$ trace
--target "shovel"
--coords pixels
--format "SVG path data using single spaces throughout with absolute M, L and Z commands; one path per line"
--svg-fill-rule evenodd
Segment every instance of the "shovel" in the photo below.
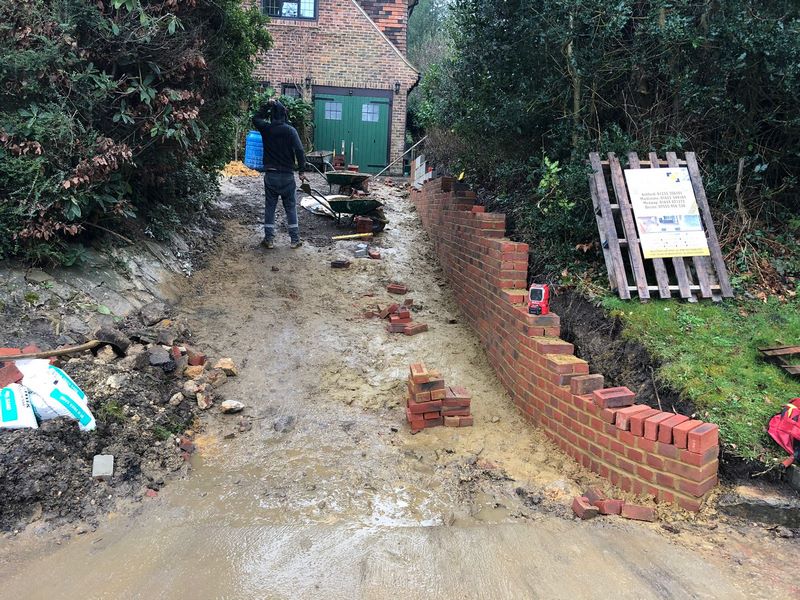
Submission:
M 22 354 L 3 356 L 1 360 L 4 362 L 28 359 L 36 359 L 49 358 L 83 352 L 90 350 L 96 355 L 99 349 L 104 346 L 109 346 L 118 357 L 125 357 L 130 344 L 129 340 L 120 332 L 116 330 L 102 328 L 95 333 L 95 339 L 89 341 L 83 344 L 63 347 L 58 349 Z

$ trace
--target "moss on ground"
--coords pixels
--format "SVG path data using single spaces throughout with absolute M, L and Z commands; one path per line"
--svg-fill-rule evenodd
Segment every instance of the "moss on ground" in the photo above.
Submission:
M 645 304 L 606 297 L 602 305 L 611 315 L 619 317 L 625 324 L 625 336 L 641 341 L 662 365 L 657 374 L 659 381 L 677 390 L 695 405 L 698 417 L 719 424 L 722 440 L 728 451 L 742 458 L 770 462 L 776 457 L 785 458 L 785 453 L 766 435 L 766 427 L 771 416 L 777 413 L 785 402 L 800 395 L 800 378 L 794 378 L 778 367 L 763 360 L 758 352 L 759 347 L 800 343 L 800 302 L 756 301 L 740 300 L 714 304 L 707 302 L 691 304 L 674 301 L 652 301 Z

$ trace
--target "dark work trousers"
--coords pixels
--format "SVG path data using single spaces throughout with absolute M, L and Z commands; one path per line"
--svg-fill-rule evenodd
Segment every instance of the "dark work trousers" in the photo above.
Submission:
M 296 186 L 294 174 L 285 172 L 267 171 L 264 177 L 266 206 L 265 213 L 265 240 L 272 240 L 275 236 L 275 215 L 279 198 L 280 198 L 284 206 L 289 234 L 292 242 L 298 242 L 300 238 L 296 201 Z

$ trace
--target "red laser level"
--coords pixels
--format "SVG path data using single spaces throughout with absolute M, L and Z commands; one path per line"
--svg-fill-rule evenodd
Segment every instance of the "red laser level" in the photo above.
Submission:
M 538 315 L 547 315 L 550 311 L 549 305 L 550 297 L 550 287 L 546 284 L 532 284 L 529 291 L 528 306 L 528 310 L 529 314 Z

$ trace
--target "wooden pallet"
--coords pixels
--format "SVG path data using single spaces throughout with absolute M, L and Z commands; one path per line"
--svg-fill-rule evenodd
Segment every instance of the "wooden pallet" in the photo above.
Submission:
M 655 292 L 661 298 L 671 298 L 674 292 L 681 298 L 693 302 L 697 301 L 696 296 L 717 300 L 734 296 L 725 265 L 694 152 L 687 152 L 684 160 L 678 160 L 676 153 L 666 153 L 666 160 L 659 159 L 656 153 L 650 153 L 647 160 L 641 160 L 635 152 L 627 154 L 628 168 L 637 169 L 644 168 L 687 167 L 708 241 L 710 256 L 644 259 L 621 163 L 614 153 L 608 153 L 608 161 L 603 161 L 598 153 L 591 153 L 589 157 L 593 172 L 589 177 L 589 185 L 611 288 L 623 299 L 630 299 L 632 293 L 636 293 L 641 301 L 647 302 Z M 616 202 L 612 203 L 609 191 L 609 182 Z
M 796 355 L 800 355 L 800 346 L 778 346 L 780 347 L 759 348 L 759 352 L 767 359 L 775 363 L 782 368 L 788 373 L 792 375 L 800 375 L 800 357 L 789 358 Z

